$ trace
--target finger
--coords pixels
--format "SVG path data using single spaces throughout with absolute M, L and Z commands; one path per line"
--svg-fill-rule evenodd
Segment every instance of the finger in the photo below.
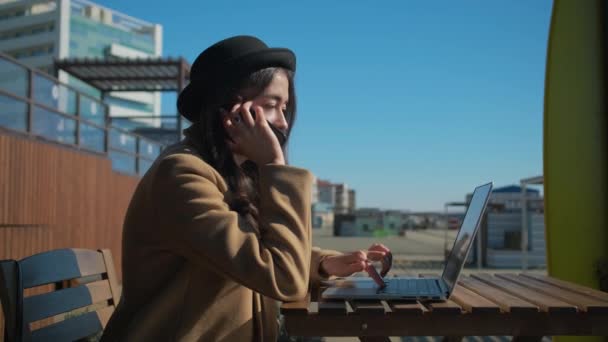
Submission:
M 390 252 L 390 249 L 384 245 L 383 244 L 375 243 L 374 244 L 370 246 L 369 250 L 372 251 L 379 251 Z
M 228 114 L 229 113 L 225 111 L 223 112 L 222 113 L 223 117 L 222 118 L 222 124 L 227 128 L 233 125 L 231 118 Z
M 386 254 L 386 252 L 382 251 L 368 251 L 367 254 L 367 258 L 374 261 L 379 261 L 383 259 Z
M 242 103 L 238 102 L 237 103 L 233 105 L 229 113 L 234 113 L 238 112 L 240 108 L 242 105 Z
M 257 124 L 263 126 L 264 126 L 268 125 L 268 121 L 266 121 L 266 114 L 264 114 L 264 108 L 257 106 L 256 109 L 256 115 L 255 119 Z
M 330 275 L 337 276 L 341 277 L 350 276 L 355 273 L 364 271 L 364 267 L 360 264 L 356 263 L 354 264 L 345 265 L 338 269 L 333 272 L 328 272 Z
M 231 118 L 226 118 L 224 121 L 224 126 L 229 139 L 233 142 L 237 142 L 236 141 L 239 135 L 239 125 L 234 123 Z
M 371 245 L 369 249 L 372 250 L 380 250 L 389 251 L 389 248 L 384 245 L 380 243 L 375 243 Z
M 250 109 L 252 105 L 252 101 L 248 101 L 241 106 L 240 112 L 244 122 L 248 127 L 253 127 L 255 124 L 253 117 L 250 112 Z
M 364 251 L 356 251 L 358 252 L 354 252 L 342 255 L 343 256 L 339 256 L 336 258 L 340 258 L 340 261 L 346 263 L 361 262 L 367 259 L 367 253 Z
M 223 124 L 226 129 L 227 132 L 235 132 L 237 123 L 235 123 L 234 118 L 226 116 L 223 120 Z
M 252 104 L 251 109 L 248 110 L 252 113 L 255 111 L 255 116 L 252 118 L 255 120 L 255 124 L 258 125 L 260 125 L 266 123 L 266 120 L 264 116 L 264 108 L 263 108 L 260 106 L 253 106 Z
M 383 287 L 385 286 L 385 284 L 382 278 L 378 273 L 376 269 L 375 269 L 373 265 L 369 265 L 366 267 L 366 271 L 368 274 L 374 281 L 378 286 Z
M 355 262 L 357 263 L 353 263 L 346 265 L 343 270 L 346 275 L 350 275 L 357 272 L 361 272 L 365 270 L 366 265 L 365 262 Z
M 253 106 L 252 104 L 251 109 L 252 107 L 255 111 L 255 116 L 254 121 L 255 119 L 255 124 L 261 127 L 267 126 L 268 124 L 266 120 L 266 115 L 264 115 L 264 110 L 265 109 L 260 106 Z

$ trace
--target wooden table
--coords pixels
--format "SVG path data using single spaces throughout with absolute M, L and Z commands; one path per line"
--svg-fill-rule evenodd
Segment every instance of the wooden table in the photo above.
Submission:
M 458 340 L 464 336 L 513 336 L 517 340 L 539 340 L 544 336 L 569 335 L 591 335 L 608 336 L 608 293 L 552 278 L 533 274 L 486 274 L 462 276 L 449 301 L 442 303 L 430 303 L 394 301 L 322 301 L 319 294 L 323 289 L 317 289 L 302 302 L 284 303 L 281 308 L 288 334 L 295 336 L 357 336 L 363 341 L 389 341 L 388 336 L 444 336 L 451 340 Z

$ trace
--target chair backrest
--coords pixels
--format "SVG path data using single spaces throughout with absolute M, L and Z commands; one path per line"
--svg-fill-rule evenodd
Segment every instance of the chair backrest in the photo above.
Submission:
M 120 293 L 110 250 L 59 249 L 30 256 L 19 261 L 9 260 L 0 262 L 0 297 L 5 315 L 5 340 L 9 342 L 32 341 L 72 341 L 95 335 L 103 330 L 120 299 Z M 36 295 L 24 296 L 25 290 L 49 284 L 54 284 L 54 291 Z M 31 328 L 31 324 L 42 320 L 54 322 L 49 325 L 36 329 Z

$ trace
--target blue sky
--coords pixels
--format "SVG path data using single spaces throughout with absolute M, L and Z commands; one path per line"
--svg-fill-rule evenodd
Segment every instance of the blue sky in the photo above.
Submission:
M 162 2 L 162 7 L 140 0 L 101 0 L 102 5 L 164 26 L 164 56 L 182 56 L 191 62 L 206 47 L 221 39 L 238 34 L 257 35 L 270 45 L 292 48 L 298 57 L 297 84 L 299 115 L 291 141 L 290 159 L 292 164 L 310 169 L 319 178 L 346 183 L 357 191 L 357 206 L 362 207 L 378 207 L 387 209 L 442 210 L 444 202 L 463 200 L 466 193 L 482 182 L 494 181 L 495 187 L 517 183 L 519 179 L 542 174 L 542 118 L 545 66 L 548 32 L 552 2 L 547 0 L 473 1 L 430 0 L 352 1 L 196 1 Z M 175 96 L 164 96 L 163 113 L 175 113 Z

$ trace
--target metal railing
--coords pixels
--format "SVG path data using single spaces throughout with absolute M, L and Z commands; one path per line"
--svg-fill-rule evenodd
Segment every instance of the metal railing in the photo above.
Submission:
M 109 118 L 111 126 L 119 127 L 148 138 L 168 146 L 178 141 L 183 137 L 182 134 L 178 128 L 180 124 L 178 117 L 175 115 L 166 115 L 144 116 L 139 115 L 135 116 L 127 116 L 113 115 Z M 189 121 L 183 118 L 183 122 L 188 126 L 191 125 Z
M 0 52 L 0 127 L 38 137 L 50 141 L 88 151 L 105 155 L 111 159 L 113 169 L 124 173 L 141 175 L 146 171 L 165 146 L 164 144 L 112 125 L 108 115 L 108 106 L 98 99 L 61 82 L 53 77 L 23 64 Z

